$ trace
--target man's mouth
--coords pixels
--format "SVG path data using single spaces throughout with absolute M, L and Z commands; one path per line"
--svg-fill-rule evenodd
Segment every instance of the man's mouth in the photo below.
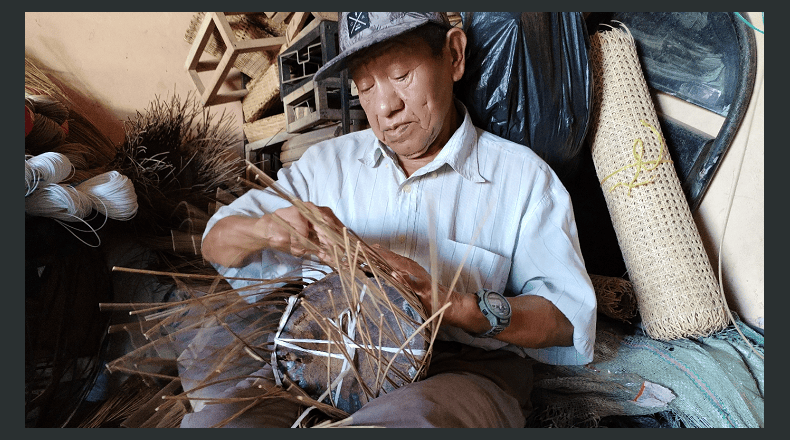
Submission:
M 406 123 L 398 124 L 384 131 L 385 137 L 389 140 L 393 141 L 397 141 L 404 137 L 412 125 L 412 123 Z

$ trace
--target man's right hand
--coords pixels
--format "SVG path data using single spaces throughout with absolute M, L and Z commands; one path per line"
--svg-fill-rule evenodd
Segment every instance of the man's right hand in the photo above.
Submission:
M 319 225 L 314 225 L 303 216 L 296 207 L 291 206 L 257 218 L 241 216 L 228 216 L 218 221 L 208 233 L 202 242 L 202 253 L 206 260 L 227 267 L 241 267 L 251 255 L 264 249 L 271 249 L 288 253 L 300 257 L 311 253 L 324 260 L 327 256 L 326 251 L 331 243 L 327 232 Z M 338 231 L 344 226 L 336 217 L 329 207 L 321 207 L 305 202 L 308 207 L 318 210 L 323 218 L 323 222 Z

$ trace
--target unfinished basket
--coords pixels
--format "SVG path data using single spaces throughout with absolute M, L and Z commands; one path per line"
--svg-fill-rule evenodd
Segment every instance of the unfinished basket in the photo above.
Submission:
M 625 27 L 597 32 L 591 40 L 591 61 L 596 88 L 592 130 L 592 153 L 595 166 L 635 293 L 646 334 L 653 338 L 664 340 L 708 335 L 728 325 L 728 315 L 714 274 L 665 143 L 637 54 L 634 41 Z

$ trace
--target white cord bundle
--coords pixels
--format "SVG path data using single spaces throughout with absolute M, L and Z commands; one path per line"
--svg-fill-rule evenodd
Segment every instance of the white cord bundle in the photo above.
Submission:
M 25 198 L 25 212 L 30 215 L 37 216 L 49 217 L 65 221 L 78 221 L 87 217 L 93 211 L 93 205 L 91 200 L 86 196 L 73 187 L 68 185 L 48 183 L 35 191 L 29 196 Z
M 72 175 L 74 168 L 68 157 L 60 153 L 54 152 L 46 152 L 36 156 L 26 155 L 25 165 L 26 197 L 35 191 L 39 184 L 46 184 L 62 182 Z
M 114 170 L 96 176 L 81 183 L 76 186 L 76 190 L 86 196 L 92 203 L 94 208 L 109 218 L 117 220 L 128 220 L 134 217 L 137 211 L 138 207 L 136 195 L 132 182 L 125 176 Z
M 25 166 L 26 189 L 25 212 L 31 215 L 44 216 L 66 221 L 82 221 L 95 210 L 112 219 L 119 220 L 129 220 L 136 214 L 138 206 L 133 184 L 128 178 L 117 171 L 105 172 L 73 186 L 59 183 L 68 178 L 73 171 L 73 166 L 65 155 L 54 152 L 47 152 L 39 155 L 26 157 Z

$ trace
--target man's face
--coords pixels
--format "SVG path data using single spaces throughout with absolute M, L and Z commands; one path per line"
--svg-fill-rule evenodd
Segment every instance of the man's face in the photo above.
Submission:
M 452 60 L 446 47 L 441 58 L 435 58 L 426 42 L 418 37 L 386 45 L 380 52 L 356 65 L 350 72 L 359 92 L 360 103 L 366 113 L 370 126 L 379 139 L 402 158 L 417 159 L 435 154 L 449 138 L 455 129 L 449 121 L 453 120 L 451 112 L 455 112 L 452 90 L 454 82 Z

